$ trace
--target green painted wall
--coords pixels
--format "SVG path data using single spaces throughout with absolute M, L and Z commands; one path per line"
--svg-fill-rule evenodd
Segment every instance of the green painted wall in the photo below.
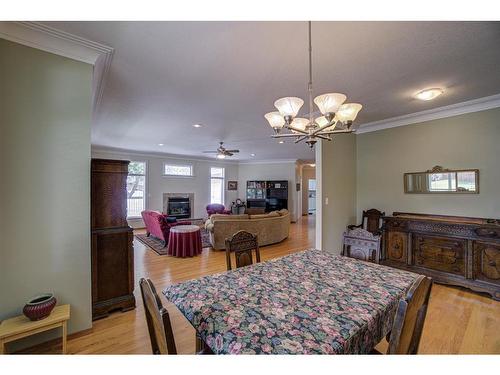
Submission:
M 379 131 L 357 135 L 357 210 L 358 220 L 363 209 L 377 208 L 391 215 L 393 211 L 500 218 L 500 108 L 478 112 Z M 403 176 L 405 172 L 425 171 L 436 165 L 452 169 L 476 168 L 480 170 L 480 193 L 463 195 L 443 194 L 404 194 Z
M 0 320 L 21 313 L 25 301 L 42 292 L 54 292 L 59 302 L 71 304 L 70 333 L 91 327 L 91 286 L 90 263 L 90 194 L 89 190 L 90 138 L 92 94 L 91 88 L 93 66 L 56 55 L 0 39 L 0 158 L 2 162 L 1 172 L 0 217 Z M 34 341 L 20 343 L 26 345 Z

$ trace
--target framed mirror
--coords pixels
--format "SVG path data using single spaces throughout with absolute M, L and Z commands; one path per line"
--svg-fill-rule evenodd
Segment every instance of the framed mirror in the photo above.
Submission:
M 479 194 L 479 169 L 473 169 L 455 170 L 445 169 L 440 166 L 437 166 L 424 172 L 404 173 L 404 189 L 406 194 L 440 194 L 444 193 L 463 194 Z

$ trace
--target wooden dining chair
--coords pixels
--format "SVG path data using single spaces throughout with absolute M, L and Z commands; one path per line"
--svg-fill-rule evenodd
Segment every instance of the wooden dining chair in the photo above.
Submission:
M 153 284 L 150 279 L 141 278 L 139 283 L 144 306 L 145 313 L 151 344 L 153 354 L 177 354 L 176 346 L 171 323 L 168 311 L 164 308 Z M 197 335 L 196 337 L 196 348 L 197 354 L 212 354 L 211 351 Z
M 388 341 L 390 343 L 386 354 L 417 354 L 418 349 L 422 333 L 432 286 L 432 279 L 422 275 L 420 275 L 412 285 L 404 298 L 400 299 L 397 309 Z M 376 354 L 381 354 L 379 353 L 375 351 Z
M 253 264 L 253 257 L 252 253 L 255 249 L 256 258 L 256 262 L 260 264 L 260 254 L 257 235 L 251 233 L 243 230 L 240 230 L 234 234 L 231 238 L 227 238 L 225 241 L 227 268 L 228 271 L 232 269 L 231 262 L 231 253 L 235 253 L 235 260 L 236 268 L 247 266 Z

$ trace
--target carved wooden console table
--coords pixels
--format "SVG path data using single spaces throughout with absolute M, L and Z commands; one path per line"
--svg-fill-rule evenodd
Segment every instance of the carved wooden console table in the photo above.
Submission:
M 490 294 L 495 300 L 500 300 L 500 220 L 462 217 L 393 212 L 393 216 L 383 218 L 383 239 L 382 264 L 412 271 L 432 277 L 435 282 L 462 286 L 473 290 Z

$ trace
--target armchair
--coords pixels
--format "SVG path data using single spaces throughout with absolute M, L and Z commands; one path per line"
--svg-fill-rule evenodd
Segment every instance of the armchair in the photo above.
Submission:
M 380 257 L 382 236 L 381 223 L 381 218 L 386 214 L 376 209 L 370 209 L 362 212 L 362 223 L 358 225 L 349 225 L 343 235 L 343 246 L 342 255 L 372 262 L 379 263 Z
M 164 242 L 166 247 L 168 241 L 170 228 L 174 226 L 181 225 L 188 225 L 192 223 L 190 221 L 174 222 L 167 222 L 167 216 L 157 211 L 146 210 L 141 212 L 142 217 L 145 225 L 148 237 L 152 236 L 157 238 Z
M 377 235 L 381 235 L 381 217 L 385 216 L 385 212 L 382 212 L 376 209 L 370 209 L 366 211 L 363 211 L 361 224 L 357 225 L 349 225 L 347 230 L 352 230 L 358 228 L 364 229 L 372 234 Z M 365 224 L 366 221 L 366 226 Z
M 227 214 L 227 215 L 231 214 L 231 211 L 230 210 L 226 210 L 224 205 L 220 204 L 210 204 L 206 206 L 206 210 L 209 217 L 213 214 Z

